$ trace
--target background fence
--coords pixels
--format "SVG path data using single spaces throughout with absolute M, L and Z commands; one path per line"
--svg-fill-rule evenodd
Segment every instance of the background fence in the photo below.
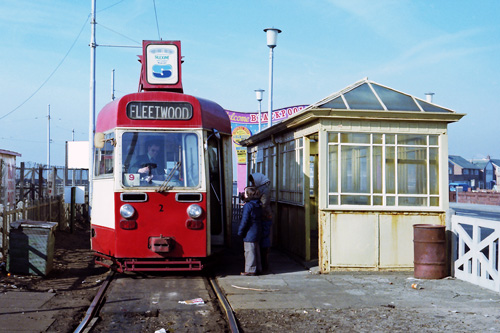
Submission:
M 10 228 L 12 222 L 20 220 L 44 221 L 57 222 L 59 230 L 66 230 L 73 231 L 73 224 L 77 213 L 88 221 L 88 203 L 72 206 L 66 192 L 67 204 L 64 199 L 65 190 L 70 193 L 71 186 L 84 186 L 88 189 L 88 170 L 69 170 L 62 167 L 48 167 L 32 163 L 27 165 L 23 161 L 16 169 L 16 186 L 15 203 L 0 202 L 0 261 L 5 259 L 7 253 Z M 8 189 L 0 183 L 0 198 L 4 198 L 3 193 Z

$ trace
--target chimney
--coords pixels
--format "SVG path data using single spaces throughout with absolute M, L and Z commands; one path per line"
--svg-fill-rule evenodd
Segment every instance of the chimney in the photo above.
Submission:
M 433 97 L 434 93 L 430 92 L 429 93 L 425 93 L 426 97 L 426 100 L 428 103 L 432 103 L 433 101 Z

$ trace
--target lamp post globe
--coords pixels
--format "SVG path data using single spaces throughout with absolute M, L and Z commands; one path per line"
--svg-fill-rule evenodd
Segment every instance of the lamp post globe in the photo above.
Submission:
M 258 109 L 259 127 L 259 133 L 261 130 L 261 102 L 263 98 L 263 92 L 266 90 L 261 89 L 257 89 L 255 90 L 256 96 L 256 100 L 257 98 L 259 108 Z
M 267 28 L 263 30 L 266 32 L 267 38 L 267 45 L 270 49 L 269 62 L 269 68 L 270 66 L 269 75 L 269 91 L 268 112 L 268 127 L 272 127 L 272 115 L 273 93 L 273 50 L 277 45 L 277 35 L 282 32 L 280 29 L 274 28 Z

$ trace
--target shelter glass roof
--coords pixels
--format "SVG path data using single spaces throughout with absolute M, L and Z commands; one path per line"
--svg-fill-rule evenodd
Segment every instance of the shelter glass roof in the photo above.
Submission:
M 369 80 L 366 78 L 336 93 L 331 95 L 314 105 L 314 107 L 325 108 L 355 110 L 395 111 L 418 112 L 435 112 L 454 113 L 454 111 L 423 100 L 413 96 L 382 85 Z

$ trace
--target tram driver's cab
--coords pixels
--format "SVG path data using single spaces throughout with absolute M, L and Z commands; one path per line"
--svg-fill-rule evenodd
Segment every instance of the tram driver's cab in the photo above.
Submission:
M 162 187 L 166 188 L 175 187 L 185 187 L 194 188 L 200 186 L 199 151 L 198 134 L 190 132 L 149 132 L 127 131 L 122 133 L 122 182 L 124 187 Z

